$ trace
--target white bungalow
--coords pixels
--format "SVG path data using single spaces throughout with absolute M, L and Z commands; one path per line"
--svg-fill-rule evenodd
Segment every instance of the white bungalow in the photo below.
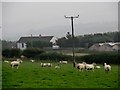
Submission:
M 35 41 L 41 41 L 46 42 L 50 42 L 51 40 L 54 36 L 40 36 L 42 35 L 36 36 L 34 36 L 30 35 L 32 36 L 22 37 L 17 41 L 17 48 L 18 48 L 22 50 L 27 49 L 27 46 L 28 42 L 31 43 L 31 47 L 32 47 L 32 43 Z

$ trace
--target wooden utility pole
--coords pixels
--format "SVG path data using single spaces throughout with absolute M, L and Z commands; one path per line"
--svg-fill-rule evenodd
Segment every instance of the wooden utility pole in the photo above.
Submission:
M 72 53 L 73 51 L 73 67 L 75 67 L 75 50 L 73 49 L 75 49 L 74 36 L 74 31 L 73 20 L 74 18 L 78 18 L 79 16 L 80 15 L 76 16 L 63 16 L 66 18 L 71 19 L 72 32 L 72 37 L 73 41 L 72 39 L 73 48 Z

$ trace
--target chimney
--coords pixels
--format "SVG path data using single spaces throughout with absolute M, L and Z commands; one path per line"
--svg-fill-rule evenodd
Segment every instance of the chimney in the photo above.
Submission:
M 32 38 L 32 33 L 31 36 Z

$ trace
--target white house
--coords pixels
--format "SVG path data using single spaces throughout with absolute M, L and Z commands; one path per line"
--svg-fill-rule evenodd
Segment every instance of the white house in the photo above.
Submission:
M 27 48 L 27 44 L 26 43 L 22 43 L 18 42 L 17 44 L 17 48 L 18 48 L 22 50 L 23 50 Z
M 27 46 L 28 42 L 31 43 L 31 47 L 32 47 L 32 43 L 35 41 L 41 41 L 46 42 L 50 42 L 51 40 L 54 36 L 40 36 L 42 35 L 36 36 L 34 36 L 30 35 L 32 36 L 22 37 L 17 41 L 17 48 L 18 48 L 22 50 L 27 49 Z
M 49 41 L 52 43 L 52 48 L 55 49 L 59 49 L 60 48 L 57 44 L 57 42 L 58 38 L 54 37 Z

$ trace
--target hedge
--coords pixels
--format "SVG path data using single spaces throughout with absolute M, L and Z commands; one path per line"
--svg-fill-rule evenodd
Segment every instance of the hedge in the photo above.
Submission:
M 82 55 L 81 60 L 85 60 L 83 61 L 90 63 L 94 62 L 99 63 L 104 63 L 105 62 L 109 64 L 110 63 L 114 64 L 118 64 L 119 62 L 120 54 L 118 53 L 100 53 L 98 54 L 94 54 L 83 56 Z

